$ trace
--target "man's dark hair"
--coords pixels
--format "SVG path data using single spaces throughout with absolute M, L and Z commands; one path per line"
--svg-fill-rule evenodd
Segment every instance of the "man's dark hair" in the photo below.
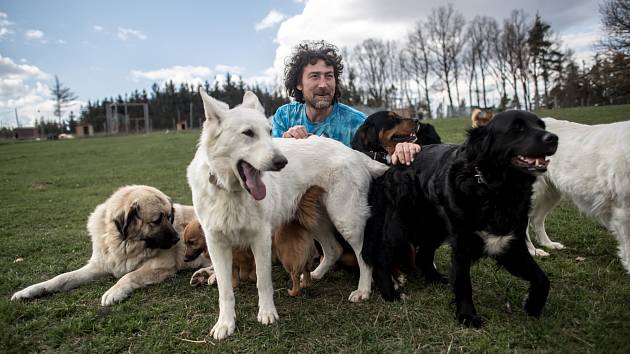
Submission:
M 304 67 L 309 64 L 314 64 L 321 59 L 329 66 L 333 67 L 335 82 L 335 92 L 332 99 L 335 103 L 340 96 L 340 82 L 339 78 L 343 70 L 342 58 L 337 52 L 339 48 L 322 40 L 320 41 L 306 41 L 302 42 L 295 47 L 293 55 L 287 61 L 285 67 L 285 87 L 289 96 L 295 98 L 296 101 L 304 103 L 304 98 L 303 94 L 297 87 L 300 83 L 302 76 Z

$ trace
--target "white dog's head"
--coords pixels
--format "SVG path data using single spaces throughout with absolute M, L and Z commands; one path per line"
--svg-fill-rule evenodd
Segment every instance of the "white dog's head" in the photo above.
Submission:
M 263 171 L 280 171 L 287 163 L 287 158 L 275 147 L 271 134 L 271 127 L 264 114 L 264 109 L 253 92 L 247 91 L 244 96 L 242 104 L 230 110 L 228 105 L 211 97 L 201 88 L 200 93 L 203 101 L 206 119 L 203 125 L 200 146 L 206 156 L 211 167 L 219 180 L 228 181 L 237 178 L 241 186 L 251 194 L 254 199 L 261 200 L 266 196 L 266 187 L 261 178 Z

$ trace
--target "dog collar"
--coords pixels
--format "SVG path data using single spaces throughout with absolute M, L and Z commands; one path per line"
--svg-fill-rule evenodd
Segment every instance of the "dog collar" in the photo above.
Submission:
M 385 152 L 384 152 L 369 151 L 365 153 L 371 158 L 376 161 L 382 162 L 388 164 L 392 163 L 391 162 L 391 157 Z
M 217 187 L 218 188 L 226 190 L 219 182 L 215 174 L 212 173 L 212 171 L 209 171 L 209 175 L 208 179 L 209 183 Z
M 476 174 L 474 175 L 477 179 L 477 183 L 480 184 L 487 184 L 487 183 L 481 172 L 477 166 L 474 166 L 474 167 Z

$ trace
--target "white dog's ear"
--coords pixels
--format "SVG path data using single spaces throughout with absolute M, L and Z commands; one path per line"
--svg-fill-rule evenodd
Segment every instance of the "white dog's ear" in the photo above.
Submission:
M 199 92 L 202 98 L 205 114 L 206 120 L 215 120 L 220 123 L 223 118 L 224 113 L 229 110 L 229 106 L 225 103 L 215 99 L 208 95 L 203 88 L 200 88 Z
M 244 95 L 243 100 L 242 106 L 248 108 L 255 109 L 263 113 L 264 113 L 264 108 L 261 104 L 256 95 L 251 91 L 246 91 Z

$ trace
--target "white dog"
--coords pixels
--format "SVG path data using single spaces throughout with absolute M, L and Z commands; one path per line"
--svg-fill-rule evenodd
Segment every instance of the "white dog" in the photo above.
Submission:
M 539 243 L 543 246 L 554 249 L 565 248 L 562 244 L 550 240 L 545 230 L 544 223 L 545 217 L 563 196 L 568 198 L 584 213 L 594 218 L 608 229 L 616 237 L 619 244 L 619 256 L 626 271 L 630 272 L 630 121 L 590 126 L 551 118 L 543 118 L 548 130 L 558 135 L 560 140 L 557 152 L 551 158 L 547 173 L 539 178 L 534 187 L 534 192 L 530 214 L 530 221 Z M 531 254 L 548 255 L 543 250 L 536 250 L 529 240 L 528 247 Z
M 250 92 L 245 93 L 242 105 L 230 110 L 223 104 L 201 91 L 206 117 L 197 151 L 187 170 L 188 181 L 192 191 L 194 207 L 206 237 L 208 249 L 216 273 L 219 295 L 219 319 L 210 331 L 215 339 L 222 339 L 233 333 L 235 326 L 234 296 L 231 284 L 232 245 L 250 245 L 255 259 L 259 304 L 258 321 L 264 324 L 272 323 L 279 318 L 274 304 L 271 274 L 271 241 L 272 231 L 293 219 L 300 197 L 310 186 L 318 185 L 326 191 L 323 201 L 333 224 L 353 248 L 360 267 L 359 287 L 350 296 L 349 301 L 359 301 L 368 298 L 371 288 L 371 270 L 361 258 L 364 226 L 368 216 L 367 195 L 371 179 L 384 173 L 387 167 L 333 140 L 314 136 L 307 139 L 272 139 L 270 125 L 256 96 Z M 340 253 L 326 255 L 328 247 L 324 247 L 324 261 L 311 275 L 317 279 L 335 262 Z M 316 236 L 334 239 L 333 234 Z

